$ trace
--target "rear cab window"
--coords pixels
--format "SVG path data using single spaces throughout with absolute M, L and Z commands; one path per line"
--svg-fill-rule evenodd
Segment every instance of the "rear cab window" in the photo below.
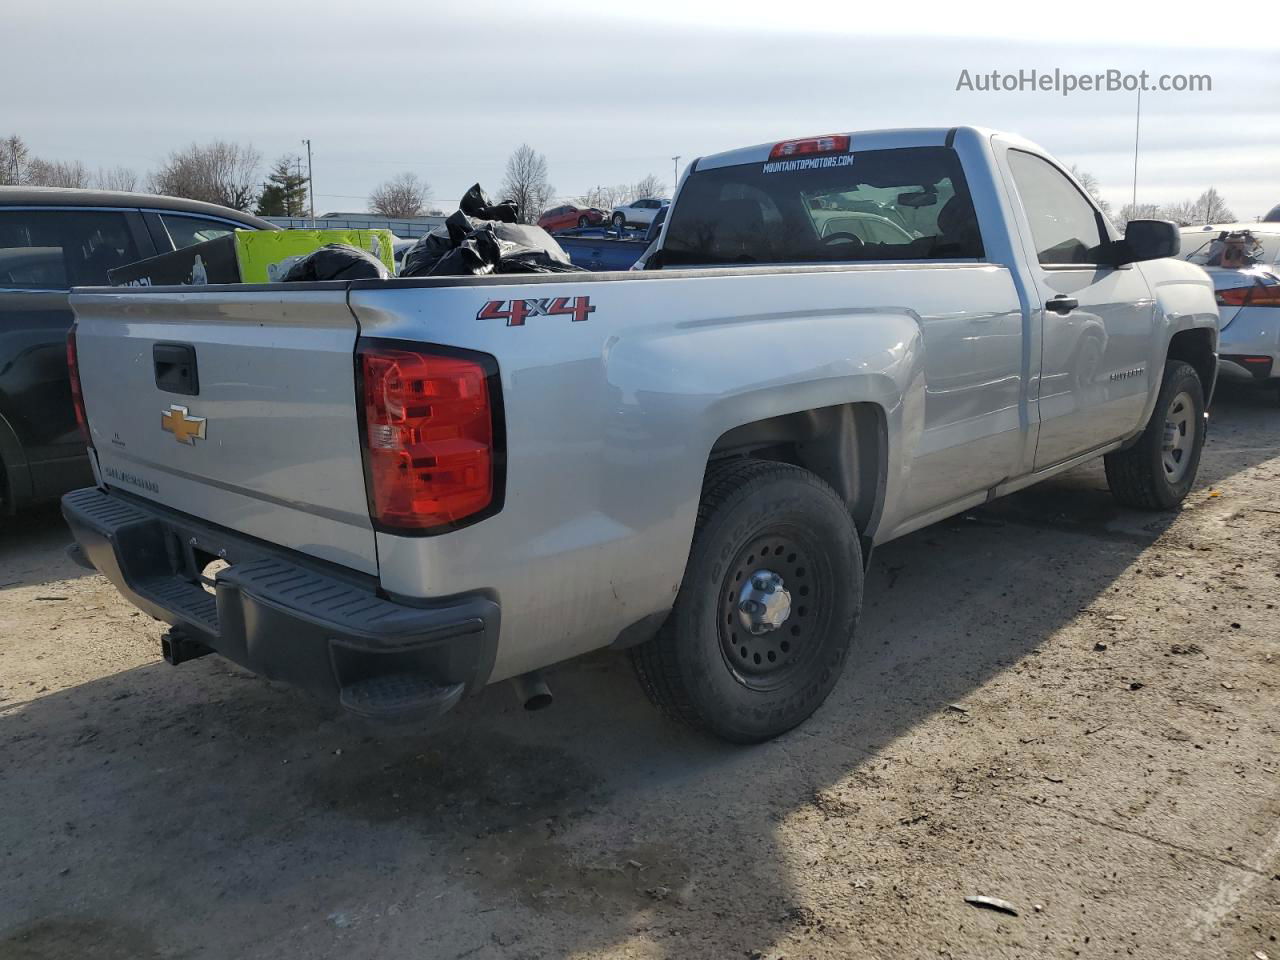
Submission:
M 740 264 L 775 264 L 982 259 L 984 250 L 977 219 L 958 155 L 949 147 L 914 147 L 827 154 L 821 163 L 774 160 L 699 170 L 689 175 L 671 212 L 661 254 L 663 268 Z
M 136 261 L 140 258 L 125 212 L 118 211 L 50 209 L 0 210 L 0 288 L 62 290 L 79 285 L 107 285 L 107 270 Z

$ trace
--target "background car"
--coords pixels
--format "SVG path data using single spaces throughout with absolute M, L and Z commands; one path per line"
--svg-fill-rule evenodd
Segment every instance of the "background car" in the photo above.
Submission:
M 670 204 L 670 199 L 660 198 L 641 198 L 626 205 L 615 208 L 611 215 L 610 220 L 614 227 L 635 226 L 647 227 L 652 223 L 659 210 Z
M 393 259 L 395 267 L 395 271 L 397 275 L 401 272 L 405 256 L 410 249 L 417 244 L 420 238 L 395 238 L 393 242 Z
M 237 228 L 276 229 L 273 225 L 254 216 L 220 206 L 166 196 L 54 188 L 0 187 L 0 513 L 12 513 L 31 503 L 56 499 L 66 491 L 93 483 L 85 447 L 75 419 L 68 380 L 66 336 L 73 319 L 67 300 L 70 287 L 108 284 L 108 269 L 227 234 Z
M 599 225 L 605 222 L 606 218 L 604 211 L 593 207 L 584 207 L 573 204 L 564 204 L 545 211 L 537 220 L 537 225 L 547 230 L 548 232 Z
M 883 243 L 896 244 L 910 243 L 916 237 L 913 233 L 889 217 L 876 213 L 857 211 L 824 211 L 811 211 L 812 218 L 821 238 L 844 237 L 850 242 L 869 244 Z
M 1280 223 L 1261 222 L 1214 225 L 1184 228 L 1181 232 L 1181 257 L 1203 267 L 1213 280 L 1220 314 L 1219 371 L 1224 378 L 1280 388 Z

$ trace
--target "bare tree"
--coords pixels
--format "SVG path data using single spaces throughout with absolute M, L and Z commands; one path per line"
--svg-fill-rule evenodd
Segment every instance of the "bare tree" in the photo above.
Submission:
M 522 223 L 533 223 L 554 197 L 554 189 L 548 181 L 546 158 L 527 144 L 522 144 L 509 157 L 501 190 L 503 199 L 515 200 Z
M 609 186 L 597 185 L 576 200 L 580 205 L 609 211 L 642 198 L 661 198 L 666 190 L 666 184 L 655 175 L 651 174 L 634 183 Z
M 404 172 L 379 185 L 369 197 L 370 210 L 381 215 L 394 218 L 420 216 L 430 195 L 430 186 L 412 172 Z
M 1092 197 L 1104 215 L 1110 218 L 1112 211 L 1110 203 L 1101 195 L 1099 182 L 1095 176 L 1089 172 L 1081 169 L 1073 163 L 1070 168 L 1070 172 Z
M 185 149 L 173 152 L 161 167 L 150 175 L 150 187 L 153 192 L 214 203 L 240 210 L 247 210 L 253 202 L 257 191 L 261 154 L 250 145 L 219 141 L 201 145 L 193 143 Z
M 666 190 L 666 184 L 652 173 L 631 185 L 629 201 L 646 198 L 661 198 Z
M 1200 195 L 1193 204 L 1195 218 L 1194 223 L 1199 224 L 1227 223 L 1235 221 L 1235 214 L 1226 205 L 1223 199 L 1214 187 L 1210 187 Z
M 29 160 L 29 152 L 22 138 L 16 134 L 12 134 L 0 143 L 0 185 L 17 186 L 27 182 L 27 167 Z
M 1160 208 L 1160 219 L 1171 220 L 1181 226 L 1193 225 L 1199 222 L 1195 201 L 1188 200 L 1180 202 L 1163 204 Z
M 1158 204 L 1151 203 L 1137 204 L 1130 203 L 1123 206 L 1119 212 L 1117 222 L 1122 226 L 1133 220 L 1140 219 L 1166 219 L 1164 209 Z
M 48 161 L 36 158 L 30 161 L 27 168 L 27 183 L 38 186 L 86 189 L 90 184 L 90 173 L 81 161 Z
M 607 212 L 631 200 L 631 186 L 626 184 L 620 184 L 612 186 L 596 185 L 575 201 L 581 206 L 597 208 Z
M 95 187 L 102 190 L 133 192 L 137 190 L 139 185 L 139 176 L 132 168 L 121 166 L 111 168 L 99 168 L 93 179 Z

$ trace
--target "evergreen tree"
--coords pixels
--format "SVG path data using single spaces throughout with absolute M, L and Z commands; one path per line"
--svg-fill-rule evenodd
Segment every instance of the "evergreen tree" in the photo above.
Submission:
M 261 216 L 299 217 L 306 215 L 308 207 L 307 198 L 307 177 L 301 173 L 300 166 L 295 157 L 283 156 L 275 162 L 260 195 L 256 213 Z

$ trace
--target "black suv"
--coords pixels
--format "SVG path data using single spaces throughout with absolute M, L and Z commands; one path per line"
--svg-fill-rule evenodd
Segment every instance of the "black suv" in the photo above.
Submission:
M 71 286 L 106 285 L 109 268 L 220 236 L 237 228 L 274 229 L 266 220 L 216 205 L 157 195 L 52 188 L 0 187 L 0 514 L 12 513 L 30 503 L 56 499 L 66 491 L 93 483 L 83 440 L 78 430 L 71 401 L 66 358 L 66 336 L 73 319 L 67 298 Z

